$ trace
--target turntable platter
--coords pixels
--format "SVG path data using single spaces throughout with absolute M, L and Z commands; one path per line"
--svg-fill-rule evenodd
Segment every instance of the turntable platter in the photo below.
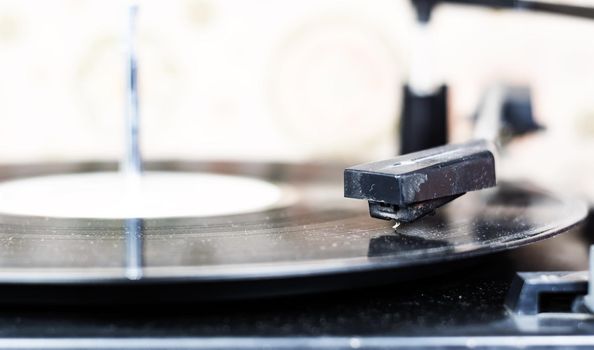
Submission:
M 193 295 L 198 299 L 223 296 L 241 297 L 248 289 L 232 287 L 238 285 L 265 283 L 272 286 L 268 293 L 289 293 L 300 290 L 313 279 L 308 288 L 324 285 L 323 280 L 355 273 L 361 275 L 380 271 L 391 272 L 394 280 L 400 277 L 393 273 L 516 247 L 563 232 L 582 220 L 586 214 L 586 206 L 580 202 L 561 199 L 529 186 L 503 183 L 494 189 L 470 193 L 415 223 L 403 225 L 394 230 L 390 222 L 370 218 L 364 202 L 342 198 L 342 167 L 259 164 L 212 164 L 168 163 L 148 165 L 158 170 L 211 171 L 229 174 L 243 174 L 293 188 L 300 196 L 293 205 L 256 212 L 225 216 L 133 219 L 79 219 L 0 215 L 0 282 L 5 294 L 16 288 L 30 288 L 26 298 L 38 294 L 30 291 L 36 287 L 99 286 L 102 293 L 111 287 L 157 286 L 164 288 L 177 285 L 210 286 L 207 294 Z M 3 173 L 36 174 L 47 172 L 44 168 L 6 169 Z M 88 166 L 84 170 L 103 170 L 106 165 Z M 52 172 L 66 171 L 58 167 L 53 167 Z M 354 279 L 350 283 L 360 283 Z

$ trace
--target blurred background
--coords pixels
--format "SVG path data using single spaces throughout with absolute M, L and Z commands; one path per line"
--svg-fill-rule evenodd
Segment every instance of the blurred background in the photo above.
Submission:
M 411 2 L 402 0 L 179 0 L 161 1 L 139 0 L 138 43 L 143 152 L 146 159 L 200 160 L 205 159 L 299 162 L 309 161 L 354 163 L 391 157 L 398 153 L 402 86 L 408 80 L 417 27 Z M 513 139 L 502 152 L 500 176 L 529 179 L 556 190 L 586 198 L 594 203 L 594 78 L 594 21 L 552 15 L 442 4 L 435 9 L 426 33 L 431 44 L 430 59 L 435 78 L 448 84 L 449 139 L 453 142 L 464 141 L 476 135 L 473 119 L 490 88 L 506 85 L 529 87 L 534 117 L 546 129 Z M 122 1 L 42 0 L 0 0 L 0 163 L 62 162 L 119 159 L 123 147 L 124 75 L 123 39 L 126 26 L 127 3 Z

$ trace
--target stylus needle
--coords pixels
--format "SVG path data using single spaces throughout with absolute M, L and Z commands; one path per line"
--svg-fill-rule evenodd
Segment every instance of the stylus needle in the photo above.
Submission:
M 125 127 L 125 146 L 124 155 L 120 165 L 121 172 L 129 176 L 134 177 L 140 176 L 142 172 L 142 162 L 139 143 L 139 128 L 140 118 L 138 98 L 137 64 L 136 49 L 136 20 L 138 9 L 138 4 L 130 4 L 128 10 L 128 15 L 125 48 L 126 46 L 126 104 Z

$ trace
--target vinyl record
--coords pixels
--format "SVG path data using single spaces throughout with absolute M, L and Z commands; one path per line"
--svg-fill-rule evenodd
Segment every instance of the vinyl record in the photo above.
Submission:
M 342 166 L 216 163 L 161 163 L 148 166 L 160 170 L 206 171 L 230 174 L 243 174 L 275 183 L 295 194 L 294 200 L 270 209 L 233 215 L 202 217 L 108 219 L 80 219 L 0 214 L 0 300 L 48 297 L 53 300 L 72 298 L 116 298 L 116 294 L 132 298 L 182 298 L 175 290 L 176 286 L 189 287 L 183 298 L 202 299 L 225 297 L 241 297 L 254 294 L 284 294 L 307 290 L 335 288 L 354 284 L 377 283 L 374 273 L 389 272 L 393 282 L 410 275 L 415 268 L 438 267 L 450 261 L 516 247 L 563 232 L 583 219 L 586 214 L 586 206 L 580 202 L 561 199 L 526 185 L 502 183 L 493 189 L 469 193 L 438 210 L 436 214 L 394 229 L 391 222 L 369 218 L 366 202 L 342 198 Z M 17 177 L 54 172 L 104 169 L 105 165 L 88 165 L 61 167 L 17 167 L 0 169 L 3 174 L 13 174 Z M 140 296 L 133 292 L 139 286 L 148 292 Z M 72 287 L 87 288 L 85 293 L 76 292 Z M 362 278 L 341 278 L 352 274 Z M 221 193 L 231 200 L 234 194 Z

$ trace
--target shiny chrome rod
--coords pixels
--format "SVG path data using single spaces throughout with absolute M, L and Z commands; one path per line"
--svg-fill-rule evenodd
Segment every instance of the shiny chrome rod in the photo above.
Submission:
M 123 158 L 120 165 L 120 171 L 129 176 L 140 176 L 142 172 L 142 160 L 139 143 L 139 130 L 140 118 L 138 98 L 137 64 L 136 49 L 136 19 L 139 7 L 135 4 L 131 4 L 128 9 L 127 33 L 125 46 L 126 48 L 126 102 L 125 125 L 125 146 Z
M 142 278 L 143 274 L 143 256 L 144 249 L 143 245 L 144 227 L 143 219 L 133 218 L 124 220 L 125 244 L 125 276 L 130 280 L 138 280 Z

